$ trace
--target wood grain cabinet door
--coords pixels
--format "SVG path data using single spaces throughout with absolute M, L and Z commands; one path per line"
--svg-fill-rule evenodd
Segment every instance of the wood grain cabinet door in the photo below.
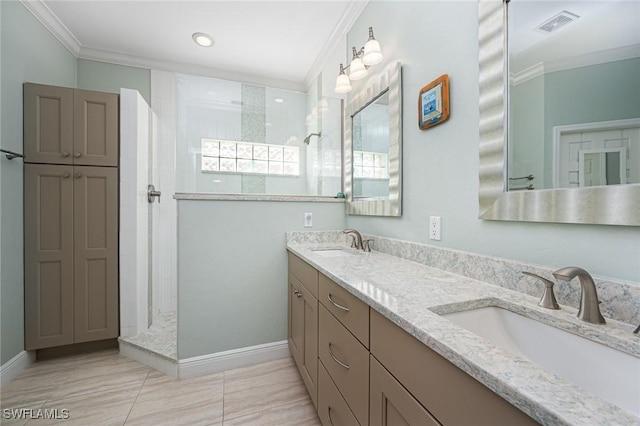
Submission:
M 74 342 L 73 257 L 73 166 L 38 164 L 25 164 L 24 169 L 25 267 L 25 346 L 27 350 L 70 344 Z
M 118 179 L 117 169 L 105 167 L 74 166 L 74 189 L 73 213 L 74 219 L 75 343 L 118 337 Z
M 23 85 L 24 145 L 25 161 L 32 163 L 67 164 L 73 164 L 74 134 L 73 123 L 74 93 L 73 89 L 28 83 Z
M 75 89 L 74 94 L 74 139 L 73 156 L 75 165 L 114 166 L 118 166 L 118 118 L 119 98 L 117 94 L 106 93 Z
M 289 272 L 289 313 L 290 317 L 289 324 L 289 346 L 297 366 L 314 406 L 317 406 L 318 333 L 318 301 L 311 293 L 293 274 Z
M 370 362 L 370 426 L 440 426 L 440 424 L 388 371 L 372 356 Z

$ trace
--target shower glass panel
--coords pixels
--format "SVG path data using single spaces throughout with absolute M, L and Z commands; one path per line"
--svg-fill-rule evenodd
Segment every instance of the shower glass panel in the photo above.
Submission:
M 309 112 L 307 94 L 297 92 L 193 75 L 176 74 L 176 104 L 177 124 L 176 147 L 176 191 L 188 193 L 297 195 L 335 195 L 341 188 L 341 152 L 340 101 L 335 99 L 321 102 Z M 327 122 L 321 138 L 313 138 L 310 144 L 303 143 L 311 119 L 319 119 L 318 123 Z

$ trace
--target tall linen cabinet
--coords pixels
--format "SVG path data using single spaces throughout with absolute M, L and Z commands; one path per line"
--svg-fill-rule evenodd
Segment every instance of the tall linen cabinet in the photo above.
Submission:
M 25 170 L 24 191 L 25 263 L 25 349 L 32 350 L 116 338 L 118 334 L 118 158 L 119 145 L 118 130 L 119 96 L 114 94 L 25 83 L 23 89 Z

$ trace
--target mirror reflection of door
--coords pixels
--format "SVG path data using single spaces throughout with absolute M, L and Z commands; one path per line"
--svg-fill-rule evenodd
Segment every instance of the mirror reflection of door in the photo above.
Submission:
M 389 199 L 389 147 L 390 143 L 389 136 L 389 95 L 387 91 L 353 115 L 353 198 Z
M 619 184 L 634 183 L 640 183 L 640 127 L 586 130 L 558 131 L 555 142 L 554 162 L 556 168 L 554 175 L 554 187 L 561 188 L 614 184 L 615 180 L 612 176 L 614 164 L 619 164 L 620 170 Z M 607 174 L 607 162 L 606 157 L 608 157 L 610 179 L 599 178 L 591 180 L 592 184 L 586 184 L 590 180 L 582 176 L 585 172 L 581 160 L 581 154 L 589 154 L 586 159 L 588 166 L 599 167 L 594 164 L 596 153 L 613 153 L 609 156 L 604 156 L 597 162 L 603 164 L 602 172 Z M 620 160 L 616 160 L 616 153 L 623 152 L 624 158 Z M 601 183 L 606 181 L 610 183 Z
M 625 184 L 627 172 L 626 161 L 626 148 L 615 148 L 613 149 L 591 150 L 581 150 L 579 153 L 579 187 L 590 186 L 612 185 Z

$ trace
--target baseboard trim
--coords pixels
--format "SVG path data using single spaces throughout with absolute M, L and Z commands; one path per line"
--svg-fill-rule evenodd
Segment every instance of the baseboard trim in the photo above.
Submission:
M 290 353 L 287 340 L 286 340 L 242 348 L 184 359 L 178 361 L 178 377 L 182 379 L 192 377 L 203 374 L 219 372 L 289 357 Z
M 23 371 L 30 367 L 36 360 L 36 351 L 25 351 L 23 350 L 6 363 L 0 366 L 0 386 L 3 386 L 7 384 L 11 381 Z

